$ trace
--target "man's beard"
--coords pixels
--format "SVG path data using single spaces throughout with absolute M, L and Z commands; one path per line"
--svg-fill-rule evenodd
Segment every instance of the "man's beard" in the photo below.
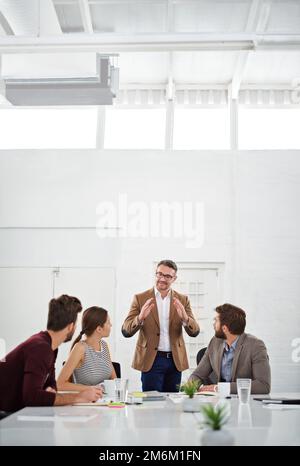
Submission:
M 226 338 L 226 336 L 222 329 L 218 329 L 220 330 L 215 330 L 215 337 L 220 338 L 225 340 Z
M 164 282 L 159 282 L 156 284 L 156 288 L 158 289 L 162 286 L 163 287 L 168 287 L 168 284 Z
M 74 331 L 68 333 L 64 341 L 64 343 L 71 341 L 73 337 L 75 330 L 72 330 Z

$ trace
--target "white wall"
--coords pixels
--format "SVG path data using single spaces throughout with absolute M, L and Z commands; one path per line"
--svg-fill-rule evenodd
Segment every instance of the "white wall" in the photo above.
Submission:
M 248 331 L 264 339 L 269 349 L 273 375 L 273 389 L 284 390 L 288 379 L 291 390 L 300 390 L 299 363 L 292 362 L 292 340 L 300 336 L 300 319 L 297 311 L 300 303 L 299 281 L 300 275 L 300 224 L 299 220 L 300 172 L 299 151 L 232 152 L 228 151 L 198 152 L 64 150 L 60 151 L 0 151 L 0 267 L 27 267 L 31 274 L 32 267 L 85 267 L 90 266 L 111 267 L 115 269 L 117 278 L 115 308 L 111 310 L 114 327 L 112 342 L 114 358 L 122 363 L 123 372 L 137 383 L 140 375 L 129 367 L 134 347 L 134 339 L 124 339 L 119 332 L 134 293 L 152 286 L 153 261 L 168 257 L 178 261 L 225 262 L 224 300 L 245 308 L 248 315 Z M 116 201 L 119 193 L 126 193 L 129 201 L 199 201 L 205 204 L 205 240 L 201 249 L 186 249 L 184 239 L 133 239 L 99 239 L 94 229 L 97 220 L 96 207 L 100 201 Z M 41 315 L 37 321 L 36 306 L 30 306 L 30 296 L 26 297 L 19 324 L 6 313 L 6 303 L 1 302 L 0 321 L 0 337 L 6 338 L 8 350 L 18 341 L 27 337 L 33 329 L 32 321 L 41 323 Z M 46 318 L 45 300 L 41 304 L 40 313 Z M 10 293 L 20 295 L 12 280 Z

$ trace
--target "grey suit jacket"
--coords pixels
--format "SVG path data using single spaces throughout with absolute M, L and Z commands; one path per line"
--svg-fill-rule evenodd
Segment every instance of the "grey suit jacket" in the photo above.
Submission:
M 252 378 L 251 391 L 252 394 L 266 394 L 270 392 L 271 382 L 271 375 L 268 354 L 264 342 L 249 334 L 243 333 L 239 338 L 236 348 L 232 365 L 231 390 L 232 395 L 237 393 L 237 387 L 236 378 Z M 221 365 L 224 348 L 224 340 L 219 338 L 213 337 L 211 340 L 205 353 L 199 364 L 188 380 L 196 380 L 201 379 L 204 383 L 213 370 L 217 376 L 219 382 L 220 380 Z

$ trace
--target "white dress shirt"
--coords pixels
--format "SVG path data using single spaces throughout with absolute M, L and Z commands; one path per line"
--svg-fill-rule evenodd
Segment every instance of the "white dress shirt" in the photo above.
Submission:
M 157 306 L 158 311 L 160 326 L 160 336 L 158 348 L 159 351 L 171 351 L 170 339 L 169 334 L 169 325 L 170 311 L 171 289 L 165 298 L 163 298 L 158 290 L 154 286 L 154 290 Z

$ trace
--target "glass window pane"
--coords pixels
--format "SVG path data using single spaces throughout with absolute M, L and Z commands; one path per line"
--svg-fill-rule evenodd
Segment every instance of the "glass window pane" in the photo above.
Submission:
M 300 109 L 296 108 L 282 109 L 255 109 L 239 108 L 239 149 L 264 149 L 300 149 L 300 133 L 299 129 L 300 115 Z
M 175 108 L 174 123 L 174 140 L 173 145 L 174 149 L 192 150 L 203 149 L 229 149 L 229 117 L 227 108 L 216 108 L 212 109 L 208 108 L 194 109 L 196 108 Z
M 165 109 L 119 109 L 106 107 L 105 139 L 104 144 L 105 149 L 163 149 L 165 136 L 165 118 L 166 114 Z
M 92 108 L 52 109 L 30 109 L 26 108 L 22 109 L 0 109 L 0 149 L 28 149 L 69 148 L 96 148 L 97 108 Z

